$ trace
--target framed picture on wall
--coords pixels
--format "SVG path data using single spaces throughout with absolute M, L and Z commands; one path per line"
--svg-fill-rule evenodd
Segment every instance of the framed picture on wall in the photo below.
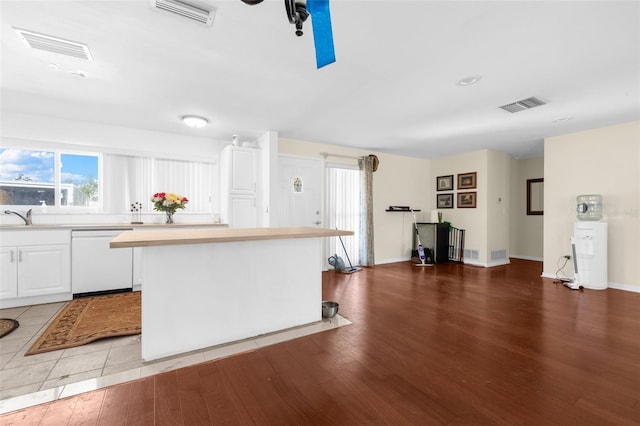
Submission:
M 453 175 L 447 175 L 445 176 L 438 176 L 437 179 L 437 191 L 442 191 L 453 190 Z
M 477 187 L 477 172 L 471 172 L 467 173 L 457 174 L 458 179 L 457 189 L 473 189 Z
M 437 209 L 444 209 L 453 208 L 453 199 L 454 195 L 453 193 L 450 193 L 446 194 L 437 194 Z
M 460 193 L 457 193 L 457 208 L 476 208 L 476 192 L 464 192 Z

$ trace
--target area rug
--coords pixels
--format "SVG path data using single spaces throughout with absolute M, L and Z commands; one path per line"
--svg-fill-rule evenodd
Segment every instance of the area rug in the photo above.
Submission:
M 32 346 L 24 355 L 32 355 L 57 350 L 80 346 L 96 340 L 110 337 L 141 334 L 141 292 L 128 292 L 108 295 L 75 299 L 69 302 Z
M 15 320 L 11 319 L 7 319 L 1 318 L 0 321 L 0 338 L 1 338 L 9 334 L 17 328 L 19 327 L 19 322 Z

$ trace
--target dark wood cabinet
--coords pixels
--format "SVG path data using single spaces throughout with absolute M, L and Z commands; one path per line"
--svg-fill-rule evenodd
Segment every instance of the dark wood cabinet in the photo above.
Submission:
M 448 261 L 449 243 L 449 223 L 417 223 L 417 227 L 421 242 L 425 250 L 426 263 L 442 263 Z M 414 226 L 413 239 L 413 252 L 412 257 L 417 255 L 417 238 Z

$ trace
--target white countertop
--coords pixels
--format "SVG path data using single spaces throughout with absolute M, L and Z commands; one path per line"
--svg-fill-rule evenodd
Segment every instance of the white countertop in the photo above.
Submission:
M 227 224 L 216 222 L 196 222 L 192 223 L 175 223 L 171 224 L 155 223 L 131 224 L 133 223 L 105 223 L 83 224 L 40 224 L 26 225 L 22 224 L 10 225 L 0 225 L 0 231 L 11 231 L 18 230 L 25 231 L 59 229 L 84 230 L 101 230 L 124 229 L 135 228 L 133 229 L 157 228 L 178 229 L 186 227 L 220 227 L 225 228 Z

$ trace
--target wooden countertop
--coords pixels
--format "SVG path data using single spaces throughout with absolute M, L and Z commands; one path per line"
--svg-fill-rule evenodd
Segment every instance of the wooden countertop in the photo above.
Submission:
M 223 229 L 182 229 L 143 231 L 128 231 L 124 232 L 110 242 L 110 248 L 148 247 L 155 246 L 200 244 L 245 241 L 325 237 L 354 235 L 352 231 L 335 230 L 331 229 L 308 227 L 277 227 L 275 228 L 245 228 Z

